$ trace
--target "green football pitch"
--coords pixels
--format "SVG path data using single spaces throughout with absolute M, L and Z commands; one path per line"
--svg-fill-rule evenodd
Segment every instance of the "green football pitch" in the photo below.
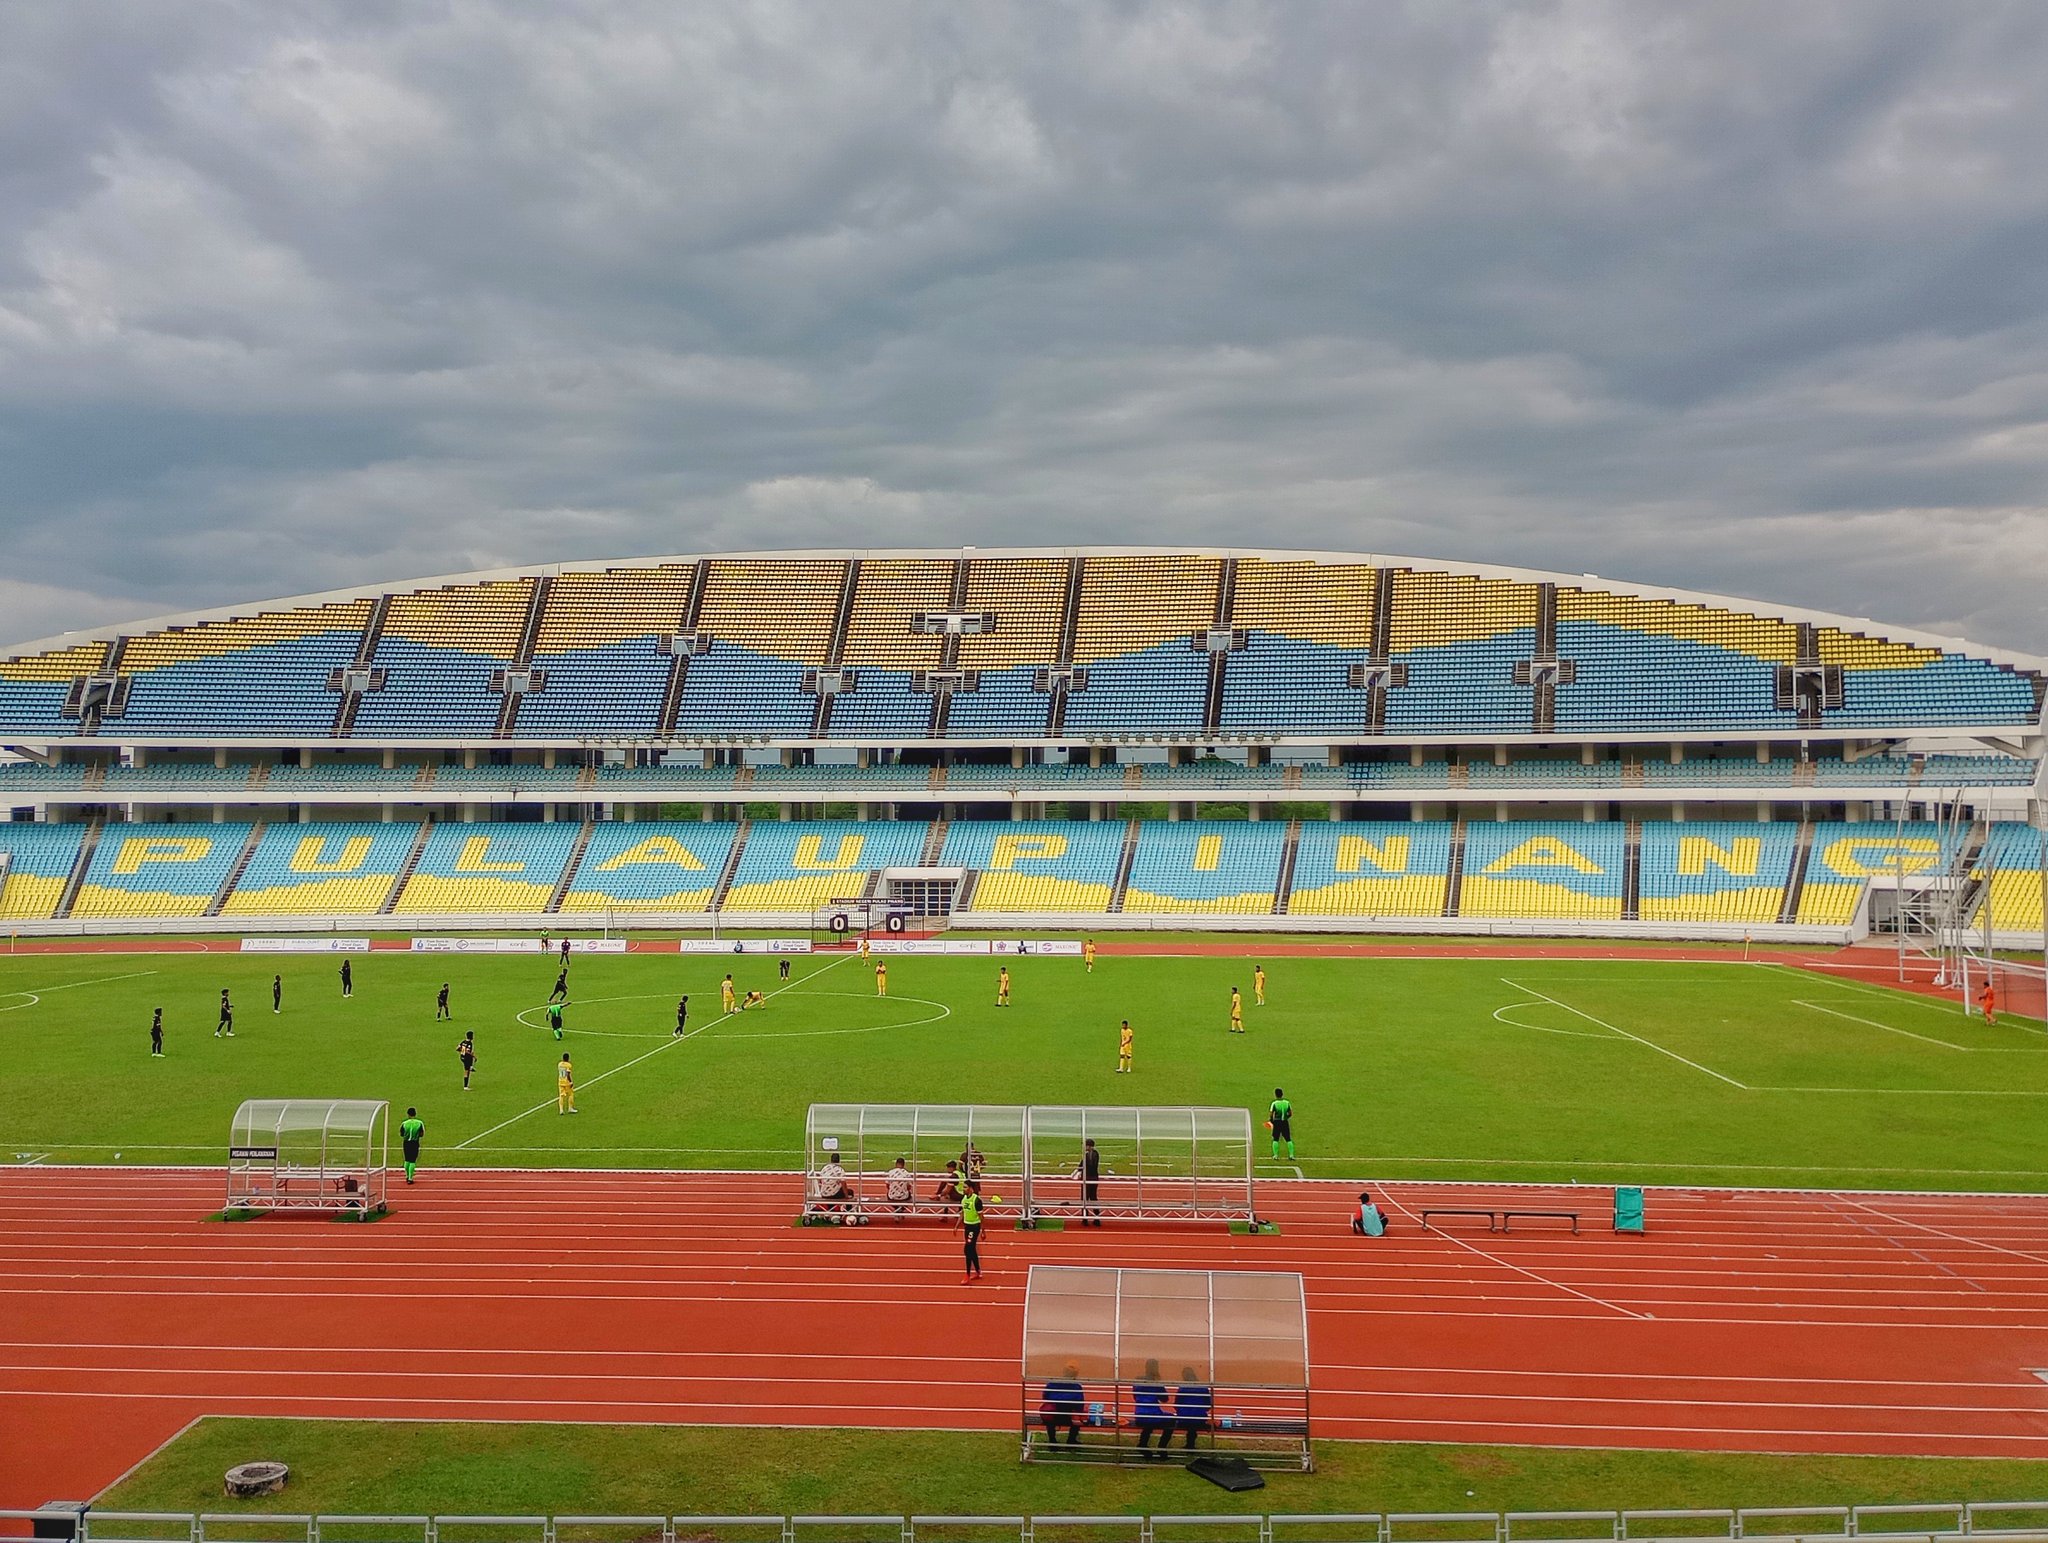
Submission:
M 0 957 L 0 1162 L 220 1163 L 235 1105 L 247 1096 L 375 1097 L 422 1111 L 430 1166 L 794 1167 L 810 1102 L 1226 1104 L 1262 1112 L 1277 1085 L 1294 1101 L 1299 1169 L 1308 1176 L 1720 1183 L 1795 1187 L 2048 1190 L 2048 1031 L 2023 1019 L 1987 1026 L 1947 1003 L 1769 963 L 1497 958 L 1269 959 L 1269 1006 L 1251 1005 L 1251 958 L 1106 956 L 1090 976 L 1075 958 L 1017 958 L 1013 1007 L 995 1007 L 995 961 L 894 956 L 887 1000 L 877 1000 L 870 965 L 849 956 L 798 957 L 784 986 L 771 959 L 642 954 L 578 956 L 560 1045 L 542 1024 L 555 965 L 539 956 L 377 954 L 354 957 L 355 996 L 341 1000 L 332 956 L 37 955 Z M 580 1113 L 556 1114 L 553 1067 L 564 1047 L 575 1057 Z M 767 993 L 765 1008 L 721 1017 L 718 979 Z M 477 1034 L 476 1086 L 464 1093 L 454 1045 L 464 1029 Z M 1135 1023 L 1136 1070 L 1114 1072 L 1118 1019 Z M 237 1037 L 214 1038 L 218 993 L 233 991 Z M 1226 1033 L 1231 986 L 1244 987 L 1248 1034 Z M 153 1007 L 165 1008 L 166 1056 L 147 1053 Z M 450 985 L 454 1023 L 434 1022 L 435 990 Z M 688 1036 L 672 1034 L 679 995 L 691 997 Z M 283 973 L 283 1013 L 271 1013 L 270 980 Z M 1293 1174 L 1294 1164 L 1261 1161 L 1263 1175 Z

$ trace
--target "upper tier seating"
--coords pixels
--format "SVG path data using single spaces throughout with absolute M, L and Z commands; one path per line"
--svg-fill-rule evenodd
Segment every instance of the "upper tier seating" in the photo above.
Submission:
M 427 840 L 413 875 L 408 879 L 394 909 L 397 914 L 544 912 L 581 831 L 577 824 L 480 823 L 437 826 Z
M 1796 823 L 1722 822 L 1646 823 L 1642 827 L 1639 910 L 1644 921 L 1776 923 L 1796 850 Z
M 204 915 L 241 856 L 253 827 L 247 824 L 114 823 L 103 830 L 70 914 L 80 918 L 113 918 L 188 917 Z
M 4 882 L 0 882 L 0 919 L 42 920 L 53 915 L 75 868 L 85 826 L 74 824 L 53 825 L 23 822 L 0 822 L 0 854 L 6 854 Z
M 2002 822 L 1994 825 L 1976 866 L 1978 872 L 1988 877 L 1986 896 L 1992 928 L 1998 933 L 2021 933 L 2032 946 L 2042 937 L 2043 921 L 2042 875 L 2043 859 L 2042 832 L 2025 824 Z
M 930 828 L 919 822 L 761 822 L 753 823 L 723 909 L 730 911 L 807 911 L 836 899 L 860 898 L 868 893 L 875 869 L 917 865 Z
M 1453 827 L 1449 822 L 1307 822 L 1301 826 L 1288 910 L 1291 916 L 1431 917 L 1444 914 Z
M 504 698 L 490 689 L 491 673 L 515 661 L 532 600 L 534 580 L 520 579 L 442 588 L 392 599 L 373 662 L 388 673 L 385 686 L 362 696 L 355 718 L 353 737 L 407 739 L 445 737 L 486 738 L 495 732 Z
M 247 867 L 228 896 L 222 914 L 232 916 L 341 914 L 375 914 L 389 897 L 418 836 L 418 823 L 370 823 L 326 822 L 267 826 Z
M 660 638 L 680 632 L 695 571 L 693 563 L 564 573 L 554 578 L 534 645 L 532 665 L 544 675 L 543 689 L 522 698 L 515 726 L 516 738 L 655 735 L 674 656 L 661 648 Z
M 1527 731 L 1531 724 L 1530 689 L 1514 684 L 1514 666 L 1532 657 L 1537 619 L 1538 591 L 1532 583 L 1400 569 L 1395 574 L 1389 657 L 1408 666 L 1407 684 L 1388 692 L 1387 727 L 1392 732 L 1510 733 Z
M 328 672 L 354 662 L 373 604 L 367 599 L 178 628 L 130 638 L 120 658 L 120 673 L 129 677 L 129 696 L 120 724 L 123 732 L 228 736 L 327 736 L 335 718 L 338 696 L 327 688 Z
M 738 827 L 729 823 L 648 822 L 609 822 L 598 826 L 559 909 L 563 913 L 634 911 L 700 912 L 708 910 Z
M 1149 822 L 1143 825 L 1122 909 L 1127 914 L 1203 914 L 1260 915 L 1272 912 L 1287 828 L 1283 822 Z
M 677 734 L 752 734 L 809 735 L 817 698 L 803 689 L 804 671 L 825 665 L 843 582 L 844 564 L 830 561 L 715 560 L 710 563 L 696 633 L 708 642 L 708 651 L 689 660 L 675 726 Z
M 1802 924 L 1845 925 L 1851 921 L 1869 880 L 1875 876 L 1910 875 L 1947 871 L 1955 857 L 1953 839 L 1933 823 L 1907 823 L 1902 828 L 1891 821 L 1859 824 L 1828 822 L 1815 825 L 1797 917 Z
M 1221 564 L 1211 557 L 1091 557 L 1084 565 L 1073 660 L 1088 670 L 1086 688 L 1070 696 L 1064 725 L 1071 735 L 1119 730 L 1155 733 L 1196 731 L 1204 727 L 1210 655 L 1195 648 L 1191 640 L 1215 621 Z
M 1560 578 L 1247 556 L 1089 552 L 996 557 L 914 554 L 689 559 L 588 571 L 556 570 L 265 611 L 0 659 L 0 743 L 31 743 L 90 729 L 106 740 L 318 739 L 339 720 L 364 744 L 512 737 L 564 745 L 594 737 L 808 737 L 821 720 L 811 672 L 837 663 L 850 673 L 822 721 L 831 738 L 884 745 L 941 731 L 958 742 L 1041 739 L 1056 709 L 1071 736 L 1293 735 L 1344 743 L 1367 737 L 1704 733 L 1732 739 L 1899 736 L 1921 729 L 2008 729 L 2038 722 L 2036 675 L 1971 651 L 1907 642 L 1711 601 L 1664 598 Z M 386 674 L 344 715 L 329 674 L 361 657 L 366 628 L 381 614 L 371 665 Z M 521 662 L 533 622 L 530 664 L 541 676 L 509 718 L 492 672 Z M 977 677 L 939 700 L 912 689 L 917 672 L 950 664 Z M 689 634 L 673 725 L 661 721 L 678 664 L 664 637 Z M 1227 616 L 1231 634 L 1215 699 L 1208 631 Z M 1070 694 L 1049 695 L 1047 668 L 1070 661 L 1085 673 Z M 1354 669 L 1392 666 L 1383 700 Z M 961 620 L 912 628 L 914 615 L 951 615 L 960 596 Z M 111 695 L 96 680 L 114 659 Z M 1823 680 L 1784 675 L 1820 667 Z M 1070 660 L 1061 638 L 1072 615 Z
M 955 821 L 949 827 L 940 863 L 978 871 L 969 909 L 974 913 L 1107 913 L 1111 901 L 1127 829 L 1123 822 L 1042 821 L 1038 822 Z
M 854 673 L 854 689 L 834 700 L 829 729 L 834 737 L 926 737 L 931 723 L 932 697 L 911 690 L 913 671 L 936 669 L 942 662 L 943 640 L 939 634 L 910 631 L 910 619 L 917 613 L 944 613 L 950 608 L 954 563 L 930 559 L 876 559 L 862 562 L 840 663 Z
M 62 709 L 74 678 L 102 670 L 107 654 L 107 644 L 94 642 L 35 655 L 0 659 L 0 729 L 10 729 L 24 735 L 57 735 L 72 732 L 76 725 L 63 717 Z
M 1367 723 L 1368 695 L 1348 686 L 1350 666 L 1370 660 L 1375 618 L 1375 570 L 1367 566 L 1277 562 L 1249 559 L 1238 562 L 1231 624 L 1245 633 L 1245 647 L 1230 656 L 1225 674 L 1221 729 L 1357 735 Z
M 1515 919 L 1550 918 L 1589 922 L 1618 920 L 1622 914 L 1627 826 L 1619 822 L 1581 823 L 1515 821 L 1500 823 L 1468 823 L 1459 909 L 1461 917 Z
M 1056 655 L 1066 596 L 1067 564 L 1053 559 L 976 559 L 969 564 L 965 610 L 995 616 L 994 631 L 961 636 L 956 667 L 979 672 L 978 689 L 954 697 L 948 727 L 953 738 L 1035 737 L 1045 732 L 1050 697 L 1034 689 L 1036 668 L 1050 664 Z

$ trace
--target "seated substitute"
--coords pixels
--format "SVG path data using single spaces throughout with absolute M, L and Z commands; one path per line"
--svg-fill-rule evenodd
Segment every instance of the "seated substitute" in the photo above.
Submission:
M 1191 1450 L 1196 1446 L 1198 1435 L 1209 1428 L 1213 1411 L 1213 1390 L 1202 1382 L 1194 1366 L 1183 1366 L 1181 1381 L 1175 1392 L 1173 1411 L 1175 1425 L 1185 1433 L 1185 1446 Z
M 849 1212 L 857 1208 L 858 1192 L 850 1183 L 848 1174 L 835 1155 L 829 1155 L 813 1180 L 813 1197 L 818 1204 Z
M 1062 1377 L 1045 1381 L 1039 1414 L 1049 1445 L 1059 1442 L 1060 1431 L 1065 1430 L 1067 1445 L 1079 1444 L 1081 1423 L 1084 1407 L 1084 1390 L 1078 1378 L 1078 1365 L 1070 1360 L 1064 1367 Z
M 1369 1192 L 1360 1192 L 1358 1204 L 1351 1219 L 1351 1229 L 1354 1234 L 1375 1237 L 1383 1236 L 1387 1230 L 1386 1220 L 1372 1199 Z
M 914 1178 L 907 1168 L 905 1158 L 899 1157 L 885 1176 L 885 1196 L 895 1215 L 900 1221 L 914 1200 Z

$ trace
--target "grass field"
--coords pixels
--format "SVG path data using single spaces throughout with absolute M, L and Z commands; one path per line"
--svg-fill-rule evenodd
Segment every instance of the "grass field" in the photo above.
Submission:
M 1299 1164 L 1307 1175 L 1610 1180 L 1842 1187 L 2048 1189 L 2048 1031 L 2020 1019 L 1989 1028 L 1945 1003 L 1769 964 L 1511 958 L 1272 960 L 1270 1006 L 1251 1007 L 1249 958 L 1105 957 L 1091 977 L 1075 959 L 1014 959 L 1015 1007 L 994 1008 L 994 961 L 894 957 L 889 999 L 876 1000 L 870 968 L 851 956 L 799 957 L 785 989 L 771 959 L 645 955 L 578 957 L 563 1046 L 538 1026 L 555 965 L 539 957 L 381 954 L 355 957 L 356 995 L 341 1001 L 331 956 L 15 956 L 0 958 L 0 1036 L 16 1074 L 0 1085 L 0 1160 L 218 1163 L 234 1106 L 246 1096 L 371 1096 L 422 1109 L 429 1165 L 788 1167 L 799 1158 L 804 1108 L 814 1100 L 892 1102 L 1225 1103 L 1262 1111 L 1277 1084 L 1295 1101 Z M 767 1008 L 721 1020 L 716 982 L 726 971 L 772 994 Z M 554 1113 L 552 1066 L 565 1046 L 576 1058 L 581 1114 Z M 1138 1031 L 1135 1075 L 1114 1074 L 1116 1022 L 1128 1014 Z M 478 1033 L 476 1088 L 463 1093 L 453 1045 L 462 1029 Z M 237 1038 L 211 1036 L 221 987 L 235 994 Z M 1248 1035 L 1224 1032 L 1231 985 L 1246 987 Z M 147 1055 L 150 1008 L 165 1007 L 168 1055 Z M 455 1023 L 433 1022 L 434 988 L 451 985 Z M 672 1036 L 676 998 L 691 996 L 690 1035 Z M 269 979 L 283 973 L 284 1013 L 270 1013 Z
M 198 1423 L 100 1500 L 104 1509 L 256 1511 L 279 1509 L 278 1497 L 224 1503 L 219 1490 L 226 1467 L 257 1458 L 283 1460 L 294 1469 L 287 1508 L 298 1511 L 418 1514 L 784 1514 L 1115 1514 L 1619 1509 L 2025 1500 L 2048 1497 L 2048 1462 L 1634 1451 L 1395 1443 L 1319 1443 L 1315 1474 L 1271 1475 L 1265 1490 L 1229 1495 L 1172 1466 L 1122 1469 L 1019 1462 L 1012 1435 L 649 1426 L 477 1424 L 211 1419 Z

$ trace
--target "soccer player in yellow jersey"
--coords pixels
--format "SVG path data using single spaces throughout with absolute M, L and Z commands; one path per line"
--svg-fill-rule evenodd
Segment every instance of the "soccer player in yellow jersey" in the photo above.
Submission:
M 573 1071 L 570 1055 L 566 1050 L 562 1055 L 557 1067 L 557 1096 L 558 1114 L 575 1114 Z
M 1125 1019 L 1121 1021 L 1120 1030 L 1118 1064 L 1116 1070 L 1119 1074 L 1132 1071 L 1134 1034 L 1130 1021 Z
M 1244 1033 L 1242 996 L 1239 988 L 1233 986 L 1230 993 L 1229 1016 L 1229 1033 Z
M 1254 1002 L 1256 1006 L 1266 1006 L 1266 973 L 1261 965 L 1255 965 L 1254 976 Z
M 886 963 L 877 962 L 875 966 L 876 996 L 886 998 L 888 994 L 888 977 Z
M 858 957 L 866 961 L 870 956 L 870 943 L 868 938 L 864 933 L 858 940 L 857 949 Z
M 732 976 L 729 972 L 723 979 L 720 986 L 721 1002 L 722 1013 L 731 1013 L 736 1010 L 736 994 Z
M 1093 939 L 1084 939 L 1083 946 L 1083 959 L 1086 972 L 1092 974 L 1095 965 L 1096 951 Z
M 998 985 L 996 1006 L 1001 1007 L 1010 1006 L 1011 982 L 1010 974 L 1006 965 L 999 968 Z

